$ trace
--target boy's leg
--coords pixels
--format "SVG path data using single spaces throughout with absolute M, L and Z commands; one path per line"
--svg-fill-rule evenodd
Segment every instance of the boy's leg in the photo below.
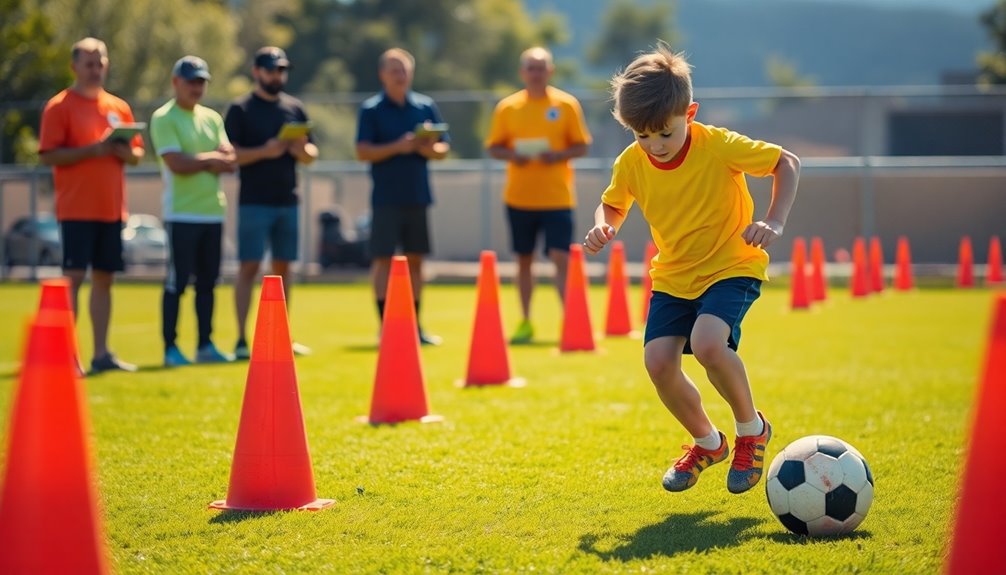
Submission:
M 697 319 L 690 340 L 692 351 L 698 361 L 705 369 L 709 380 L 730 406 L 736 421 L 747 422 L 757 418 L 751 390 L 745 367 L 739 356 L 727 344 L 731 329 L 721 318 L 707 314 L 701 314 Z

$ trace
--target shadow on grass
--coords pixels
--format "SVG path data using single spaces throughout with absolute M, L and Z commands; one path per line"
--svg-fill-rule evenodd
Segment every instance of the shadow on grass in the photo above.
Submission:
M 347 345 L 343 346 L 342 349 L 348 352 L 355 353 L 370 353 L 377 352 L 379 348 L 379 344 L 375 342 L 376 343 L 371 343 Z
M 745 532 L 753 526 L 763 522 L 761 518 L 747 517 L 734 517 L 722 522 L 712 522 L 707 520 L 716 513 L 705 511 L 695 513 L 673 514 L 658 523 L 643 527 L 634 534 L 620 537 L 620 541 L 610 549 L 598 548 L 598 543 L 603 537 L 590 533 L 582 535 L 578 547 L 580 551 L 595 555 L 604 561 L 618 561 L 625 562 L 662 556 L 670 557 L 682 552 L 702 552 L 717 548 L 735 546 L 754 536 Z
M 239 360 L 237 361 L 210 363 L 194 363 L 190 366 L 169 367 L 159 364 L 139 365 L 137 371 L 140 373 L 151 373 L 168 372 L 181 370 L 183 371 L 188 367 L 209 368 L 214 369 L 219 368 L 232 367 L 236 365 L 242 365 L 246 366 L 250 362 L 246 360 Z
M 217 512 L 209 521 L 210 524 L 222 524 L 237 523 L 260 518 L 281 513 L 282 511 L 272 510 L 274 511 L 252 511 L 230 510 L 223 510 Z
M 860 531 L 856 530 L 848 534 L 831 536 L 811 537 L 793 533 L 787 531 L 774 533 L 768 536 L 768 538 L 778 543 L 794 545 L 812 545 L 822 543 L 826 543 L 844 541 L 852 541 L 864 539 L 872 539 L 873 536 L 871 532 L 866 530 Z

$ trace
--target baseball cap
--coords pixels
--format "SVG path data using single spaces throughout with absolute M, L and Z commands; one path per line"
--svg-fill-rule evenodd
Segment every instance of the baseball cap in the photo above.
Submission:
M 255 52 L 254 66 L 260 68 L 272 69 L 283 68 L 292 68 L 291 64 L 287 57 L 286 53 L 281 49 L 277 47 L 264 47 Z
M 199 57 L 189 55 L 183 57 L 176 62 L 173 69 L 172 75 L 186 80 L 202 79 L 208 81 L 212 78 L 209 72 L 207 63 Z

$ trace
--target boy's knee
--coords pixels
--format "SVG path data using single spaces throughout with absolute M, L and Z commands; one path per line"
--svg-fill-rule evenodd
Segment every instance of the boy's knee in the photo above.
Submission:
M 720 362 L 728 349 L 727 342 L 718 338 L 704 337 L 692 338 L 690 341 L 692 352 L 697 361 L 704 366 L 714 365 Z
M 681 371 L 681 363 L 680 356 L 676 356 L 658 353 L 644 353 L 644 364 L 651 379 L 653 382 L 664 381 L 671 375 L 675 375 Z

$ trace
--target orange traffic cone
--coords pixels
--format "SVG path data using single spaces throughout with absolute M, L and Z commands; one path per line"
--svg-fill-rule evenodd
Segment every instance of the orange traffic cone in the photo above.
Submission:
M 652 279 L 650 273 L 653 267 L 652 262 L 657 255 L 657 247 L 652 240 L 647 243 L 643 264 L 643 273 L 641 278 L 641 282 L 643 302 L 641 323 L 645 324 L 647 321 L 650 302 L 652 295 Z
M 622 336 L 629 335 L 632 331 L 631 321 L 629 317 L 628 293 L 628 279 L 625 273 L 625 255 L 624 244 L 617 240 L 612 242 L 608 270 L 608 302 L 606 320 L 606 336 Z
M 564 352 L 577 351 L 595 351 L 595 343 L 590 318 L 587 289 L 587 281 L 585 272 L 584 256 L 581 244 L 572 244 L 570 248 L 569 262 L 564 297 L 564 313 L 560 346 L 560 351 Z
M 959 248 L 959 261 L 956 284 L 960 288 L 965 288 L 974 287 L 973 256 L 973 252 L 970 237 L 964 236 L 961 240 Z
M 38 308 L 39 312 L 47 310 L 55 312 L 56 316 L 61 318 L 68 324 L 71 341 L 71 348 L 74 354 L 75 360 L 79 366 L 79 349 L 76 337 L 75 321 L 70 300 L 70 282 L 65 278 L 57 278 L 59 279 L 42 280 L 41 285 L 40 299 Z
M 879 293 L 884 291 L 883 265 L 884 266 L 882 246 L 878 237 L 875 236 L 871 238 L 869 251 L 870 275 L 870 285 L 871 291 Z
M 498 385 L 522 386 L 525 382 L 522 378 L 511 378 L 511 373 L 507 348 L 502 323 L 498 291 L 499 283 L 496 267 L 496 255 L 494 251 L 481 251 L 480 260 L 480 271 L 477 283 L 477 302 L 471 342 L 465 386 Z
M 998 236 L 992 236 L 989 247 L 988 262 L 985 281 L 987 286 L 995 286 L 1004 283 L 1003 264 L 1003 259 L 1000 241 Z
M 913 279 L 910 247 L 908 238 L 902 235 L 898 240 L 896 256 L 896 266 L 894 286 L 896 290 L 901 291 L 911 290 L 913 287 Z
M 1006 431 L 1006 418 L 1001 417 L 1006 401 L 1006 295 L 999 295 L 993 310 L 992 327 L 985 360 L 984 371 L 975 400 L 969 445 L 960 490 L 952 536 L 951 548 L 945 564 L 945 572 L 951 575 L 981 573 L 1006 573 L 1006 546 L 1002 545 L 1004 534 L 1002 520 L 1006 513 L 1006 499 L 1002 493 L 1001 480 L 1006 474 L 1006 459 L 999 454 L 999 444 Z
M 863 297 L 869 295 L 870 291 L 869 280 L 867 272 L 868 266 L 865 241 L 861 236 L 855 239 L 853 254 L 853 271 L 851 285 L 853 297 Z
M 825 263 L 825 252 L 822 239 L 819 237 L 813 237 L 811 243 L 811 254 L 812 268 L 810 282 L 810 294 L 812 301 L 818 302 L 827 300 L 827 287 L 824 269 Z
M 424 379 L 419 350 L 418 327 L 407 260 L 404 256 L 393 256 L 387 292 L 370 414 L 364 421 L 372 424 L 395 423 L 412 420 L 427 422 L 441 421 L 443 417 L 429 414 Z
M 791 309 L 808 309 L 811 303 L 808 289 L 806 271 L 806 243 L 803 237 L 798 237 L 794 239 L 794 243 L 791 261 L 792 266 L 791 293 Z
M 317 498 L 297 382 L 282 281 L 281 276 L 265 276 L 263 280 L 244 398 L 226 499 L 211 502 L 210 509 L 264 511 L 293 509 L 302 510 L 319 510 L 334 504 L 334 500 Z
M 31 324 L 13 405 L 8 436 L 7 463 L 0 504 L 0 574 L 55 574 L 72 573 L 99 574 L 108 572 L 101 517 L 92 469 L 93 461 L 89 443 L 90 427 L 84 391 L 77 377 L 77 366 L 65 317 L 46 309 Z

